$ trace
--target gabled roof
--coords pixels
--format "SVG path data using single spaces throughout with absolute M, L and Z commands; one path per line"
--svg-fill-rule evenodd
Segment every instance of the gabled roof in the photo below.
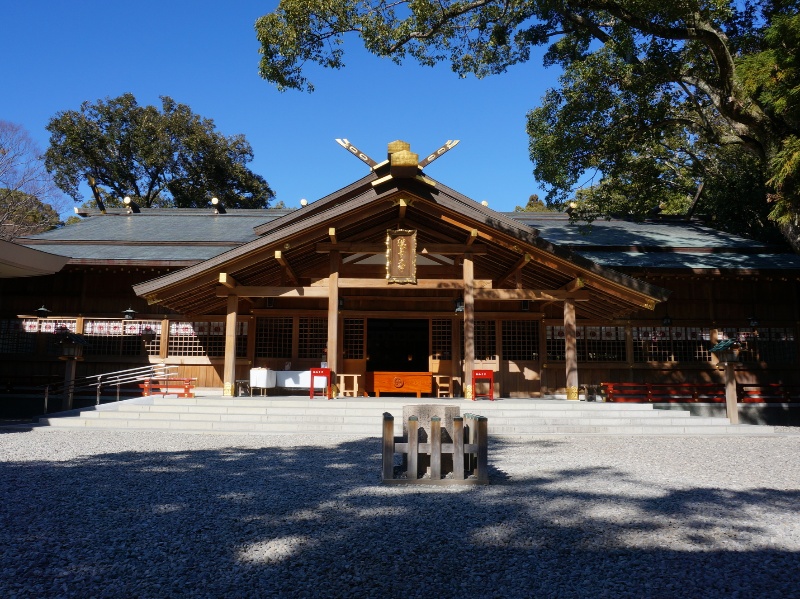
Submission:
M 23 239 L 20 243 L 70 258 L 70 264 L 102 263 L 109 264 L 120 262 L 127 264 L 170 264 L 184 266 L 198 263 L 225 251 L 257 238 L 254 229 L 265 222 L 278 218 L 293 211 L 284 209 L 258 210 L 232 210 L 224 214 L 215 214 L 210 210 L 188 209 L 143 209 L 138 213 L 130 213 L 124 209 L 82 213 L 88 217 L 75 224 Z
M 8 241 L 0 240 L 0 278 L 13 278 L 48 275 L 60 271 L 67 262 L 67 258 L 50 253 L 36 250 Z
M 557 290 L 580 278 L 593 299 L 577 307 L 586 316 L 609 317 L 652 306 L 668 297 L 667 291 L 602 266 L 542 238 L 538 232 L 506 215 L 496 212 L 429 178 L 393 178 L 377 169 L 353 184 L 306 207 L 255 227 L 259 238 L 198 264 L 133 287 L 137 294 L 182 312 L 203 313 L 221 309 L 225 300 L 215 295 L 219 272 L 226 272 L 244 286 L 275 286 L 280 284 L 282 270 L 272 256 L 277 249 L 302 278 L 327 277 L 328 256 L 317 252 L 318 244 L 329 242 L 329 228 L 335 228 L 336 242 L 383 243 L 388 228 L 400 226 L 418 230 L 418 250 L 423 251 L 426 245 L 456 241 L 466 244 L 473 229 L 478 232 L 477 244 L 487 247 L 488 253 L 474 257 L 476 278 L 495 280 L 500 286 L 513 287 L 505 274 L 519 269 L 523 288 Z M 520 260 L 527 256 L 526 262 L 519 267 Z

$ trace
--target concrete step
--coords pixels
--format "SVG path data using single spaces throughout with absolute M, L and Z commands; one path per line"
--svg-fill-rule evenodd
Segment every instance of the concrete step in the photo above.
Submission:
M 77 427 L 128 430 L 165 430 L 204 433 L 290 434 L 297 433 L 350 434 L 379 437 L 383 412 L 390 412 L 395 418 L 395 435 L 402 434 L 403 406 L 415 403 L 457 405 L 462 413 L 478 413 L 488 418 L 489 434 L 498 437 L 525 437 L 553 434 L 685 435 L 690 434 L 767 434 L 775 431 L 772 427 L 731 426 L 726 418 L 691 416 L 688 411 L 656 410 L 650 404 L 612 404 L 549 400 L 500 400 L 496 401 L 434 400 L 430 398 L 344 398 L 331 401 L 301 398 L 225 398 L 220 396 L 181 398 L 167 396 L 131 399 L 39 419 L 40 425 L 67 428 Z

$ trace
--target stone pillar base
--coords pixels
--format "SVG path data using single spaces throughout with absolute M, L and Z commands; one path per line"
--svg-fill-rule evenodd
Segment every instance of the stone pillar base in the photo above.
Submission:
M 473 394 L 472 385 L 470 384 L 465 384 L 464 387 L 464 398 L 472 400 L 473 398 Z
M 566 388 L 566 394 L 567 400 L 579 400 L 579 388 L 576 386 L 570 386 Z

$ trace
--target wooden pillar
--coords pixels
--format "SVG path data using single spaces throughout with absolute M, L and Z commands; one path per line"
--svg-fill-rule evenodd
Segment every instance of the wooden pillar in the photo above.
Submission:
M 564 304 L 565 349 L 566 385 L 567 400 L 579 400 L 578 387 L 578 374 L 577 353 L 576 330 L 576 317 L 574 304 L 573 300 L 567 299 Z
M 330 252 L 329 300 L 328 305 L 328 321 L 327 359 L 331 374 L 332 380 L 336 380 L 335 376 L 339 369 L 339 309 L 338 305 L 339 301 L 338 288 L 339 272 L 341 261 L 340 256 L 340 252 L 335 250 Z
M 62 401 L 62 411 L 71 410 L 73 407 L 74 385 L 76 372 L 77 360 L 74 358 L 67 358 L 65 362 L 64 389 Z
M 465 465 L 464 462 L 464 426 L 463 417 L 459 416 L 453 419 L 454 436 L 453 441 L 453 475 L 456 480 L 464 480 Z
M 394 451 L 395 450 L 394 439 L 394 418 L 392 414 L 388 412 L 384 412 L 383 417 L 383 432 L 382 455 L 382 478 L 384 481 L 394 479 L 393 467 Z
M 463 396 L 463 387 L 460 387 L 461 391 L 457 396 L 455 393 L 456 388 L 455 383 L 460 380 L 462 373 L 461 363 L 462 359 L 461 352 L 461 326 L 460 328 L 461 319 L 457 317 L 452 317 L 451 322 L 451 393 L 453 393 L 453 397 L 457 397 Z
M 463 264 L 464 300 L 464 378 L 462 384 L 464 391 L 464 397 L 468 399 L 474 399 L 474 391 L 472 388 L 472 375 L 474 367 L 475 357 L 474 330 L 474 266 L 471 254 L 465 254 Z
M 626 361 L 630 370 L 633 368 L 635 362 L 634 357 L 634 347 L 633 330 L 632 325 L 628 324 L 625 327 L 625 341 Z
M 441 418 L 437 416 L 431 416 L 430 433 L 430 472 L 431 480 L 440 480 L 442 463 L 441 456 L 442 445 L 441 440 Z
M 539 374 L 540 394 L 544 395 L 547 392 L 549 392 L 549 382 L 546 375 L 547 370 L 546 366 L 548 362 L 547 347 L 547 328 L 543 315 L 538 322 L 538 346 L 539 368 Z
M 234 393 L 235 381 L 236 349 L 237 316 L 238 306 L 238 295 L 230 294 L 227 299 L 227 312 L 225 332 L 225 350 L 223 380 L 223 396 L 231 397 Z
M 735 362 L 725 362 L 725 379 L 726 401 L 726 408 L 727 416 L 731 424 L 739 424 L 738 409 L 738 403 L 736 382 L 735 373 Z
M 161 319 L 161 332 L 159 346 L 159 358 L 164 362 L 168 356 L 169 346 L 169 342 L 170 322 L 168 318 Z

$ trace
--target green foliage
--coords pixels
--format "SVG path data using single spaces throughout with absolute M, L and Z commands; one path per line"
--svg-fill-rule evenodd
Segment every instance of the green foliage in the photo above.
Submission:
M 532 194 L 529 199 L 525 207 L 517 205 L 515 208 L 515 212 L 541 212 L 552 211 L 541 199 L 540 201 L 538 194 Z
M 693 0 L 685 3 L 656 0 L 488 0 L 411 0 L 403 3 L 380 0 L 281 0 L 276 11 L 257 20 L 256 28 L 261 47 L 261 75 L 282 89 L 314 89 L 301 70 L 309 62 L 333 68 L 343 67 L 343 42 L 347 34 L 359 35 L 368 51 L 400 61 L 409 56 L 426 65 L 448 60 L 458 75 L 486 76 L 528 60 L 533 46 L 548 45 L 544 64 L 563 68 L 559 88 L 548 90 L 539 107 L 529 112 L 527 125 L 535 177 L 546 185 L 548 206 L 558 207 L 578 195 L 580 213 L 588 219 L 619 213 L 642 219 L 657 205 L 666 213 L 687 210 L 700 183 L 704 183 L 703 208 L 717 214 L 717 224 L 732 230 L 757 230 L 770 238 L 775 226 L 761 223 L 765 210 L 788 226 L 800 217 L 797 180 L 800 157 L 799 91 L 800 21 L 798 0 Z M 750 173 L 750 179 L 725 176 L 724 170 Z M 754 187 L 761 193 L 757 211 L 750 201 Z M 741 203 L 742 210 L 727 209 Z
M 83 103 L 78 111 L 71 110 L 59 112 L 49 123 L 50 146 L 45 155 L 45 162 L 58 187 L 77 201 L 82 199 L 80 185 L 86 181 L 100 205 L 128 195 L 143 207 L 205 207 L 212 197 L 218 197 L 226 206 L 234 208 L 265 208 L 274 194 L 264 179 L 246 168 L 253 156 L 251 147 L 242 134 L 227 137 L 216 131 L 213 121 L 194 114 L 188 106 L 180 104 L 165 96 L 160 110 L 154 106 L 139 106 L 134 96 L 128 92 L 119 97 Z

